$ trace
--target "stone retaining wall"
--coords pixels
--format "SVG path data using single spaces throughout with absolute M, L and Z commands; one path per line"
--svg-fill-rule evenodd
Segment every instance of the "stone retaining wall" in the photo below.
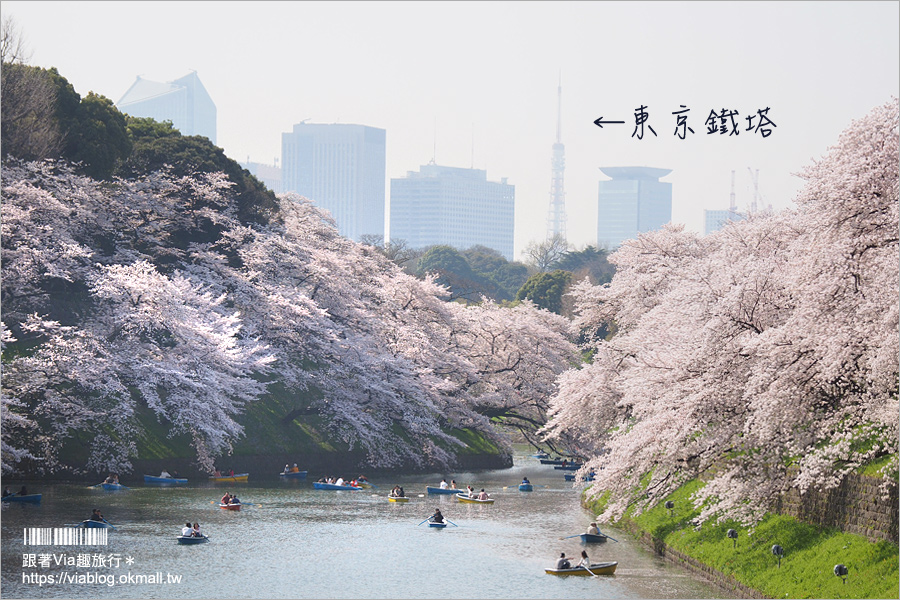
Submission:
M 843 531 L 863 536 L 874 542 L 883 539 L 898 544 L 898 514 L 900 507 L 898 500 L 898 487 L 894 486 L 888 499 L 882 499 L 880 490 L 881 478 L 851 474 L 846 476 L 840 487 L 824 492 L 812 489 L 801 495 L 798 490 L 792 489 L 781 497 L 776 507 L 776 512 L 812 524 L 838 528 Z

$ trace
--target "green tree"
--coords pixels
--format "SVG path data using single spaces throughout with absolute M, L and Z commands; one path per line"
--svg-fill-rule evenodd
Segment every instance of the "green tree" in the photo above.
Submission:
M 579 251 L 573 250 L 565 253 L 549 267 L 554 270 L 564 270 L 572 273 L 576 282 L 587 276 L 592 284 L 599 285 L 610 282 L 615 272 L 615 267 L 607 259 L 609 252 L 605 249 L 599 249 L 594 246 L 589 245 Z
M 558 270 L 554 271 L 538 273 L 530 277 L 519 290 L 516 296 L 516 300 L 530 299 L 537 306 L 558 314 L 562 314 L 562 297 L 572 279 L 572 273 L 565 271 Z
M 133 151 L 118 172 L 123 176 L 131 177 L 156 171 L 168 165 L 176 176 L 185 176 L 200 172 L 222 172 L 234 183 L 239 217 L 240 221 L 265 224 L 277 214 L 277 201 L 273 192 L 236 162 L 225 155 L 223 150 L 203 136 L 184 136 L 168 122 L 159 123 L 151 119 L 126 116 L 127 127 L 133 142 Z
M 452 247 L 444 245 L 438 245 L 430 248 L 419 258 L 416 274 L 421 277 L 428 273 L 433 273 L 437 275 L 437 281 L 451 289 L 451 299 L 463 299 L 474 302 L 479 302 L 482 295 L 491 298 L 497 298 L 501 291 L 497 284 L 473 271 L 466 259 L 459 251 Z
M 125 117 L 108 98 L 90 92 L 79 103 L 74 119 L 67 123 L 63 153 L 65 158 L 75 163 L 82 163 L 82 172 L 95 179 L 109 179 L 132 151 L 132 143 L 127 131 Z

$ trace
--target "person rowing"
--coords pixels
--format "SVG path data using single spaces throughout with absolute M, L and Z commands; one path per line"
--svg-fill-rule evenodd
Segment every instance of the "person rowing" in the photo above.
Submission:
M 434 523 L 440 523 L 438 524 L 444 523 L 444 518 L 440 510 L 436 508 L 433 515 L 428 519 Z
M 596 522 L 591 522 L 590 525 L 587 530 L 586 533 L 590 535 L 600 535 L 600 531 L 598 527 Z

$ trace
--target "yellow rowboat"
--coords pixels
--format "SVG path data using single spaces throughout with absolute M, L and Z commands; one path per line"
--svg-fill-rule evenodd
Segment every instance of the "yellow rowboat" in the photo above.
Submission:
M 466 495 L 461 493 L 456 496 L 460 502 L 468 503 L 483 504 L 494 504 L 494 499 L 481 500 L 477 498 L 470 498 Z
M 408 502 L 410 498 L 406 497 L 393 497 L 389 496 L 388 498 L 389 502 L 397 502 L 401 503 Z
M 592 572 L 595 575 L 613 575 L 616 569 L 618 563 L 614 561 L 612 562 L 592 563 L 589 572 L 585 567 L 579 566 L 566 569 L 545 569 L 545 573 L 556 575 L 564 575 L 591 576 Z
M 209 480 L 213 482 L 248 482 L 249 473 L 243 473 L 241 474 L 236 474 L 232 476 L 227 475 L 218 477 L 214 476 L 209 476 Z

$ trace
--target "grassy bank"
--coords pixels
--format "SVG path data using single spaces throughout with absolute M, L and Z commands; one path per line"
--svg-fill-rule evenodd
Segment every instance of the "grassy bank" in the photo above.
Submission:
M 634 517 L 629 514 L 618 525 L 626 529 L 636 529 L 651 536 L 658 547 L 660 542 L 771 598 L 900 598 L 900 574 L 897 545 L 886 541 L 869 542 L 865 537 L 807 524 L 790 517 L 770 513 L 751 531 L 730 520 L 719 524 L 706 523 L 696 532 L 690 522 L 699 512 L 692 508 L 689 498 L 702 484 L 692 481 L 669 496 L 655 508 Z M 832 572 L 836 564 L 845 564 L 849 571 L 845 583 Z M 784 549 L 781 564 L 771 550 L 776 543 Z M 588 504 L 589 509 L 597 513 L 601 512 L 603 502 Z M 730 528 L 739 534 L 735 541 L 725 535 Z M 664 507 L 665 501 L 672 501 L 675 507 L 670 511 Z

